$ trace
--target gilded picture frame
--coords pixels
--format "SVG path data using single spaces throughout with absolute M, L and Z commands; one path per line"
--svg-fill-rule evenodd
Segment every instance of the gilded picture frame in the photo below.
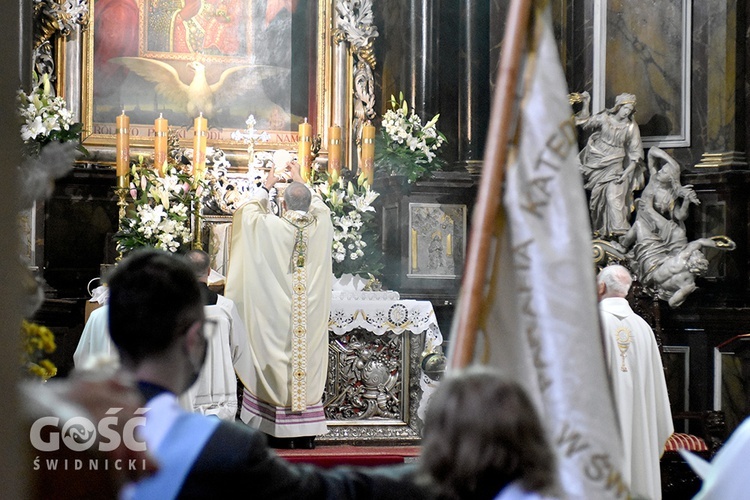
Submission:
M 103 158 L 115 152 L 115 117 L 123 111 L 130 117 L 131 150 L 148 149 L 153 142 L 153 122 L 161 113 L 187 147 L 192 139 L 192 124 L 200 109 L 196 104 L 207 88 L 211 95 L 202 101 L 209 123 L 208 145 L 224 149 L 228 153 L 245 151 L 248 145 L 230 137 L 234 131 L 246 129 L 246 121 L 251 114 L 256 120 L 255 131 L 268 133 L 268 138 L 255 142 L 254 149 L 293 149 L 296 145 L 298 123 L 306 117 L 313 125 L 313 133 L 322 133 L 330 119 L 330 58 L 332 0 L 284 3 L 249 0 L 233 1 L 203 0 L 199 11 L 180 16 L 190 2 L 143 0 L 95 0 L 90 3 L 91 21 L 89 28 L 80 34 L 80 58 L 65 57 L 71 62 L 80 59 L 80 79 L 78 83 L 69 65 L 65 65 L 64 85 L 73 95 L 80 88 L 80 115 L 85 129 L 83 145 Z M 191 29 L 190 20 L 200 17 L 193 25 L 205 24 L 197 37 Z M 215 19 L 231 19 L 229 31 Z M 188 89 L 188 84 L 203 89 L 202 93 Z M 178 87 L 183 88 L 182 94 L 173 91 Z M 198 77 L 205 70 L 205 81 Z

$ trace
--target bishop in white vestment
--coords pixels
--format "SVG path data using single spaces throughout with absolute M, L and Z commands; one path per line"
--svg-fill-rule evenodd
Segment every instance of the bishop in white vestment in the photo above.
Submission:
M 331 249 L 333 233 L 330 211 L 318 194 L 310 192 L 307 186 L 298 182 L 290 184 L 285 191 L 286 212 L 280 217 L 270 212 L 268 191 L 277 180 L 271 173 L 264 189 L 257 189 L 250 201 L 236 211 L 233 219 L 232 242 L 225 294 L 236 303 L 248 331 L 254 369 L 245 388 L 240 417 L 247 424 L 277 438 L 290 438 L 326 434 L 327 428 L 321 400 L 326 381 L 328 361 L 328 327 L 331 301 L 332 275 Z M 309 200 L 309 208 L 301 210 L 291 206 L 292 192 Z M 300 177 L 293 167 L 292 172 L 295 181 Z
M 670 406 L 660 353 L 652 330 L 648 323 L 634 312 L 625 298 L 631 285 L 630 273 L 623 266 L 608 266 L 599 274 L 598 281 L 600 301 L 599 306 L 607 354 L 608 365 L 623 442 L 624 453 L 623 474 L 630 487 L 631 495 L 636 498 L 661 499 L 660 457 L 663 453 L 666 442 L 674 431 Z

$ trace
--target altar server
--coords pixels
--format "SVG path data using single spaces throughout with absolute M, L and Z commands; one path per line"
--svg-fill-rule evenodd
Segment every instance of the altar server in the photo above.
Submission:
M 233 301 L 208 288 L 208 278 L 210 271 L 210 257 L 205 251 L 194 249 L 186 253 L 185 257 L 193 269 L 201 290 L 207 324 L 206 329 L 210 346 L 207 355 L 207 360 L 197 381 L 179 398 L 184 407 L 208 415 L 214 415 L 226 420 L 234 420 L 237 412 L 237 379 L 247 380 L 252 369 L 247 332 Z

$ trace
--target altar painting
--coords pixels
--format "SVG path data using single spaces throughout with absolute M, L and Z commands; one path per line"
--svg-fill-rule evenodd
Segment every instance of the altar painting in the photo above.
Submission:
M 114 143 L 115 117 L 123 111 L 130 117 L 132 141 L 152 139 L 154 120 L 162 115 L 181 138 L 190 139 L 193 134 L 186 132 L 200 112 L 208 119 L 210 143 L 222 147 L 243 147 L 230 139 L 230 134 L 237 129 L 245 129 L 249 114 L 256 118 L 256 128 L 271 133 L 270 143 L 295 142 L 298 123 L 308 114 L 308 85 L 309 51 L 306 40 L 313 39 L 309 32 L 315 27 L 316 8 L 308 2 L 240 0 L 97 0 L 92 3 L 94 24 L 87 36 L 85 71 L 91 84 L 84 91 L 84 123 L 91 134 L 86 141 Z

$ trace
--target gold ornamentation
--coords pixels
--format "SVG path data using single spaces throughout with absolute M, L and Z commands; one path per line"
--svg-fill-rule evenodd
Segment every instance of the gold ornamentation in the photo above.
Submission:
M 620 352 L 621 360 L 622 360 L 620 370 L 627 373 L 628 369 L 625 363 L 625 359 L 631 343 L 632 341 L 632 334 L 630 330 L 625 327 L 619 327 L 615 334 L 618 347 Z
M 303 412 L 307 406 L 306 373 L 307 345 L 307 284 L 306 252 L 308 245 L 308 227 L 316 220 L 307 214 L 301 215 L 295 212 L 287 211 L 282 218 L 296 228 L 295 241 L 291 262 L 292 284 L 292 333 L 292 400 L 291 411 L 296 412 Z

